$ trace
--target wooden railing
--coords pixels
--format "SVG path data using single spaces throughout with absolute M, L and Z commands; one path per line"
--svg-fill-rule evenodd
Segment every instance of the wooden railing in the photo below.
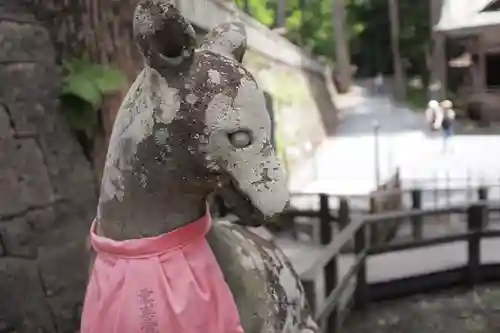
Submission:
M 355 308 L 362 309 L 371 301 L 383 298 L 384 293 L 396 296 L 399 289 L 401 295 L 413 292 L 420 292 L 432 285 L 443 287 L 459 284 L 473 286 L 482 282 L 487 265 L 481 265 L 480 241 L 485 238 L 500 237 L 500 230 L 485 230 L 488 220 L 489 212 L 500 212 L 500 206 L 487 201 L 487 189 L 478 188 L 478 200 L 468 204 L 454 205 L 429 209 L 421 209 L 421 194 L 416 190 L 412 192 L 413 204 L 409 210 L 375 214 L 368 214 L 355 216 L 350 214 L 347 199 L 342 202 L 343 208 L 335 212 L 328 206 L 329 198 L 326 194 L 318 194 L 320 205 L 319 210 L 306 210 L 292 209 L 283 213 L 288 217 L 311 217 L 319 219 L 320 227 L 321 243 L 325 248 L 305 272 L 301 274 L 301 281 L 316 319 L 324 332 L 339 332 L 343 321 L 350 311 L 349 307 L 341 309 L 341 298 L 355 277 L 355 289 L 350 298 Z M 467 262 L 464 267 L 376 284 L 367 282 L 367 259 L 371 256 L 390 252 L 414 249 L 451 243 L 464 240 L 467 244 Z M 413 227 L 413 239 L 409 241 L 388 243 L 370 247 L 367 236 L 370 228 L 386 221 L 410 221 Z M 459 234 L 447 235 L 425 239 L 421 234 L 425 217 L 441 215 L 444 214 L 465 214 L 467 227 L 465 232 Z M 339 281 L 339 258 L 342 248 L 354 241 L 353 251 L 354 263 L 343 277 Z M 324 282 L 325 300 L 320 308 L 316 308 L 316 278 L 322 273 Z M 343 226 L 337 234 L 332 237 L 332 221 Z M 500 277 L 500 265 L 493 275 Z M 491 268 L 487 273 L 492 274 Z
M 408 203 L 413 210 L 430 209 L 423 206 L 424 197 L 430 195 L 433 199 L 433 206 L 431 210 L 439 208 L 438 197 L 444 198 L 447 207 L 451 206 L 450 193 L 458 190 L 447 188 L 430 188 L 426 189 L 416 188 L 410 188 L 406 189 L 390 189 L 377 192 L 370 195 L 356 196 L 335 196 L 338 202 L 338 206 L 333 208 L 330 202 L 331 196 L 326 194 L 298 193 L 292 195 L 292 197 L 302 197 L 317 198 L 317 209 L 310 208 L 290 207 L 282 213 L 284 227 L 295 228 L 295 218 L 307 218 L 319 220 L 320 237 L 324 237 L 323 233 L 331 234 L 332 225 L 331 222 L 336 222 L 340 230 L 349 222 L 351 209 L 350 204 L 351 199 L 358 199 L 365 198 L 368 204 L 366 208 L 362 209 L 358 208 L 354 209 L 356 214 L 373 214 L 378 212 L 373 210 L 374 206 L 373 202 L 379 200 L 383 201 L 385 197 L 397 195 L 403 199 L 409 198 Z M 475 186 L 467 185 L 467 187 L 459 190 L 468 196 L 467 202 L 472 202 L 476 200 L 488 200 L 488 191 L 494 189 L 499 186 L 495 184 L 494 186 Z M 413 237 L 417 239 L 422 238 L 422 230 L 423 228 L 422 217 L 418 216 L 408 216 L 411 220 Z M 370 225 L 370 234 L 375 233 L 377 228 L 376 224 Z M 322 245 L 328 244 L 331 238 L 331 236 L 326 242 L 320 241 Z M 436 215 L 446 214 L 444 212 Z

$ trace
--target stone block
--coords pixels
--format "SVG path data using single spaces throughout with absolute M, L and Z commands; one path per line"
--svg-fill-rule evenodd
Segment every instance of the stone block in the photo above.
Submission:
M 40 103 L 47 100 L 56 99 L 58 92 L 59 73 L 55 66 L 47 66 L 46 64 L 25 62 L 19 63 L 8 63 L 4 65 L 0 65 L 0 81 L 3 85 L 0 85 L 0 99 L 8 106 L 13 103 L 25 101 L 36 101 Z M 11 112 L 13 118 L 15 113 Z
M 31 0 L 19 0 L 15 1 L 0 1 L 0 15 L 3 20 L 7 20 L 11 19 L 19 21 L 35 21 L 35 17 L 31 12 L 27 10 L 27 6 L 30 4 Z
M 65 253 L 62 251 L 53 251 L 48 255 L 40 253 L 40 256 L 44 258 L 39 261 L 42 278 L 45 284 L 47 296 L 52 298 L 55 297 L 63 297 L 66 293 L 71 293 L 75 295 L 75 303 L 81 300 L 84 292 L 88 269 L 88 262 L 85 262 L 77 257 L 70 257 L 76 251 L 72 251 L 69 253 Z M 66 249 L 68 246 L 62 248 Z
M 88 279 L 88 265 L 89 263 L 88 256 L 84 256 L 85 252 L 84 244 L 79 242 L 59 244 L 59 248 L 50 250 L 40 251 L 38 262 L 41 278 L 44 283 L 45 289 L 52 312 L 59 328 L 64 332 L 68 332 L 71 327 L 75 327 L 79 317 L 79 313 L 75 313 L 79 305 L 83 302 L 86 286 Z
M 28 212 L 24 217 L 28 223 L 35 232 L 43 232 L 49 229 L 53 224 L 56 218 L 56 214 L 53 207 L 48 207 L 46 208 L 33 210 Z
M 66 125 L 61 124 L 54 131 L 40 133 L 40 143 L 50 175 L 52 186 L 57 197 L 63 199 L 77 199 L 82 202 L 94 201 L 96 194 L 96 180 L 94 176 L 90 162 L 85 158 L 82 148 L 74 138 Z
M 42 130 L 51 131 L 55 126 L 54 117 L 51 117 L 47 110 L 55 110 L 57 104 L 52 100 L 43 101 L 35 100 L 25 100 L 13 102 L 7 105 L 9 110 L 11 120 L 16 134 L 24 137 L 29 136 L 33 137 L 37 135 L 38 131 Z
M 37 255 L 37 248 L 33 245 L 34 233 L 32 229 L 24 218 L 16 218 L 11 220 L 5 221 L 0 223 L 0 234 L 5 252 L 6 256 L 13 257 L 22 258 L 35 259 Z
M 0 204 L 0 216 L 15 214 L 33 206 L 43 206 L 53 201 L 53 194 L 47 170 L 45 166 L 43 157 L 34 139 L 6 139 L 0 141 L 0 170 Z
M 53 207 L 55 219 L 51 223 L 50 228 L 46 228 L 42 230 L 37 231 L 35 240 L 36 244 L 39 249 L 39 255 L 43 256 L 54 251 L 58 251 L 69 244 L 79 244 L 78 246 L 81 251 L 78 256 L 73 259 L 78 260 L 83 256 L 89 255 L 85 251 L 85 242 L 89 232 L 91 223 L 95 213 L 95 204 L 85 206 L 83 202 L 65 202 L 55 204 Z
M 22 198 L 21 194 L 21 190 L 14 170 L 12 170 L 12 166 L 7 164 L 2 161 L 6 154 L 0 154 L 0 217 L 7 216 L 22 212 L 23 210 L 27 209 L 27 205 Z M 0 139 L 0 149 L 6 146 Z
M 0 327 L 4 328 L 6 332 L 20 332 L 27 333 L 50 332 L 56 332 L 52 319 L 51 313 L 43 291 L 43 286 L 38 273 L 36 263 L 28 260 L 24 260 L 4 257 L 0 259 Z
M 37 62 L 48 63 L 53 62 L 55 56 L 48 32 L 41 24 L 32 24 L 9 21 L 0 21 L 0 43 L 2 46 L 0 49 L 0 62 L 28 62 L 32 61 Z
M 74 287 L 76 288 L 70 292 L 66 292 L 56 297 L 48 298 L 48 302 L 52 313 L 53 313 L 55 323 L 59 330 L 59 332 L 74 332 L 80 325 L 82 307 L 81 307 L 84 297 L 85 286 L 83 284 Z M 76 294 L 75 289 L 80 292 Z
M 2 238 L 0 236 L 0 257 L 4 256 L 5 254 L 5 249 Z M 0 331 L 1 333 L 1 329 Z

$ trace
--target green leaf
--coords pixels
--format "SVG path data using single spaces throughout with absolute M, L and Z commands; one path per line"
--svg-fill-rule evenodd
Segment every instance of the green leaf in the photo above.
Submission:
M 79 75 L 72 75 L 74 76 L 67 77 L 64 81 L 63 90 L 63 94 L 70 94 L 75 95 L 92 105 L 94 109 L 98 109 L 102 102 L 102 96 L 98 86 L 93 82 Z
M 125 75 L 120 71 L 108 68 L 103 68 L 100 76 L 96 81 L 97 86 L 98 86 L 102 93 L 114 92 L 119 90 L 125 86 L 127 82 Z
M 63 79 L 62 90 L 60 96 L 63 111 L 68 123 L 72 129 L 78 133 L 82 134 L 91 142 L 96 132 L 99 128 L 98 110 L 102 107 L 103 96 L 107 93 L 119 90 L 127 83 L 126 77 L 118 70 L 112 69 L 102 65 L 93 63 L 87 55 L 82 56 L 84 57 L 63 61 L 62 65 L 65 75 Z

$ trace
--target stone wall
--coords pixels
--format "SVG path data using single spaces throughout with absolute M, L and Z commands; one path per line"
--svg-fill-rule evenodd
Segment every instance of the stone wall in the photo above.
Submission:
M 249 49 L 243 61 L 245 65 L 255 77 L 261 88 L 268 92 L 273 100 L 273 108 L 275 115 L 277 148 L 279 156 L 284 162 L 289 174 L 289 178 L 293 178 L 296 184 L 298 177 L 298 172 L 302 169 L 304 162 L 314 154 L 315 150 L 335 127 L 337 114 L 323 75 L 317 72 L 289 66 L 283 63 L 268 58 L 254 49 Z M 314 176 L 312 172 L 302 180 L 306 182 Z
M 79 309 L 86 281 L 87 261 L 84 243 L 91 220 L 95 211 L 96 191 L 90 165 L 83 155 L 81 149 L 57 111 L 57 95 L 59 79 L 59 71 L 55 64 L 55 54 L 47 31 L 18 1 L 0 0 L 0 332 L 75 332 L 79 318 Z

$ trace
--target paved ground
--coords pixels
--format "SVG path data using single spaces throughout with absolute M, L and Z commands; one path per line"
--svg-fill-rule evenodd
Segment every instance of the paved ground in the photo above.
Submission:
M 402 300 L 380 303 L 361 313 L 356 313 L 346 320 L 343 332 L 348 333 L 458 333 L 497 333 L 500 329 L 500 285 L 495 285 L 479 287 L 470 291 L 453 290 L 434 295 L 420 295 Z
M 354 93 L 344 99 L 340 115 L 341 123 L 338 128 L 337 135 L 326 141 L 320 148 L 314 162 L 317 179 L 306 184 L 298 184 L 291 190 L 297 192 L 324 192 L 332 194 L 353 195 L 365 194 L 375 187 L 376 136 L 373 123 L 379 123 L 378 146 L 379 173 L 382 180 L 387 179 L 399 166 L 403 182 L 407 186 L 418 184 L 423 187 L 434 187 L 437 180 L 439 187 L 450 187 L 456 189 L 462 189 L 470 185 L 483 183 L 500 185 L 500 154 L 495 153 L 500 145 L 500 132 L 494 133 L 459 127 L 457 135 L 450 140 L 446 153 L 443 153 L 442 139 L 439 133 L 430 132 L 426 124 L 423 114 L 414 112 L 406 107 L 398 106 L 385 96 L 371 96 L 359 86 Z M 451 201 L 462 201 L 464 196 L 460 196 L 457 191 Z M 491 194 L 499 197 L 498 192 Z

